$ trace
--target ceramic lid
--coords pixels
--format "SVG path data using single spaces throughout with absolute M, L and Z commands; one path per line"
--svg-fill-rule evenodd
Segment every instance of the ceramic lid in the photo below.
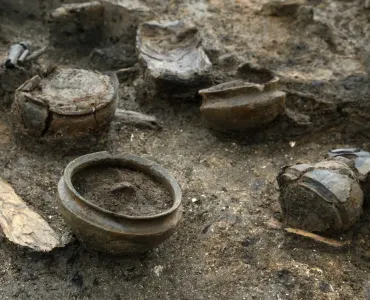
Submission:
M 31 92 L 32 96 L 40 100 L 48 105 L 50 111 L 64 115 L 80 115 L 93 112 L 107 105 L 113 101 L 116 93 L 116 88 L 109 76 L 96 72 L 79 69 L 61 68 L 56 70 L 47 77 L 41 80 L 39 87 Z

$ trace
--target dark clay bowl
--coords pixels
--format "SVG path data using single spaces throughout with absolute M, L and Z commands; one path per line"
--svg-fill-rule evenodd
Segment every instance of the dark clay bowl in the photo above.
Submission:
M 126 154 L 115 156 L 105 152 L 97 152 L 79 157 L 68 164 L 58 185 L 59 201 L 61 212 L 67 223 L 81 242 L 90 248 L 100 251 L 115 254 L 139 253 L 147 251 L 157 246 L 173 234 L 181 217 L 181 190 L 175 179 L 164 168 L 149 160 L 133 155 Z M 159 181 L 169 191 L 173 201 L 172 207 L 155 215 L 135 216 L 120 214 L 99 207 L 81 196 L 72 184 L 72 179 L 74 175 L 88 168 L 107 166 L 124 167 L 150 175 Z

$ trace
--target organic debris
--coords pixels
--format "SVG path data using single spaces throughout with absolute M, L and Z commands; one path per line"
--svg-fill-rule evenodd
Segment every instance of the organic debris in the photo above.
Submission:
M 325 237 L 309 232 L 300 229 L 292 228 L 288 228 L 290 227 L 284 229 L 288 232 L 308 238 L 312 239 L 318 242 L 323 243 L 330 246 L 338 248 L 341 248 L 350 244 L 349 242 L 344 242 L 329 238 Z
M 131 125 L 143 128 L 148 128 L 158 130 L 162 128 L 163 126 L 157 119 L 155 116 L 148 115 L 133 111 L 131 111 L 120 109 L 116 109 L 115 116 L 116 122 L 117 120 L 120 124 Z

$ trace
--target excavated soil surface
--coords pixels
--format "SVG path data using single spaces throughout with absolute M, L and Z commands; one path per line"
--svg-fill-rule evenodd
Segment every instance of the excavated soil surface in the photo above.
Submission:
M 140 216 L 141 215 L 154 215 L 164 211 L 172 206 L 173 202 L 169 192 L 165 187 L 153 178 L 143 173 L 129 169 L 110 167 L 93 167 L 84 170 L 76 174 L 73 179 L 73 184 L 79 193 L 86 199 L 99 207 L 119 214 Z
M 199 111 L 199 103 L 192 101 L 171 102 L 160 99 L 147 103 L 136 89 L 144 80 L 139 72 L 121 78 L 119 107 L 155 115 L 164 125 L 162 132 L 126 126 L 114 121 L 109 132 L 109 142 L 104 149 L 114 154 L 131 153 L 156 161 L 170 171 L 178 181 L 183 191 L 183 218 L 176 233 L 158 248 L 138 257 L 113 257 L 84 248 L 71 234 L 57 207 L 57 183 L 66 165 L 81 153 L 45 150 L 27 151 L 11 133 L 8 108 L 0 110 L 0 176 L 8 181 L 29 206 L 41 214 L 63 238 L 64 246 L 49 253 L 38 253 L 16 246 L 2 237 L 0 251 L 0 299 L 185 299 L 192 300 L 215 299 L 223 300 L 260 299 L 370 299 L 370 213 L 367 207 L 359 222 L 347 231 L 331 238 L 349 242 L 345 248 L 335 248 L 289 234 L 280 228 L 281 214 L 275 177 L 282 166 L 296 162 L 315 161 L 322 159 L 330 148 L 357 147 L 370 150 L 368 139 L 369 109 L 369 9 L 364 7 L 366 1 L 348 0 L 301 1 L 307 4 L 295 14 L 290 10 L 260 11 L 266 0 L 204 1 L 145 1 L 152 12 L 172 20 L 181 19 L 192 21 L 201 30 L 204 48 L 214 66 L 213 76 L 215 85 L 234 78 L 239 63 L 250 62 L 272 70 L 281 78 L 281 87 L 287 94 L 287 104 L 291 118 L 295 123 L 294 131 L 282 129 L 278 134 L 263 129 L 256 137 L 246 134 L 237 137 L 216 135 L 204 126 Z M 0 53 L 5 55 L 12 42 L 28 40 L 37 48 L 48 43 L 46 26 L 32 15 L 22 15 L 9 9 L 1 9 L 0 14 Z M 74 49 L 60 50 L 56 49 L 39 59 L 40 64 L 56 64 L 70 67 L 89 68 L 87 55 Z M 84 154 L 96 150 L 92 147 Z

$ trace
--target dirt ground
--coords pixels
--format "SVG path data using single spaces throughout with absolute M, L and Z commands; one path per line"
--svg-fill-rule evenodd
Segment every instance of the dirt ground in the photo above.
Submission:
M 177 232 L 159 248 L 138 257 L 113 257 L 86 249 L 72 237 L 57 208 L 57 183 L 67 163 L 82 153 L 66 153 L 39 148 L 33 151 L 20 144 L 11 132 L 8 107 L 0 110 L 0 176 L 8 181 L 27 204 L 41 214 L 65 240 L 64 246 L 49 253 L 38 253 L 16 246 L 1 237 L 0 258 L 0 299 L 223 299 L 370 299 L 370 212 L 366 208 L 360 221 L 348 231 L 332 238 L 351 242 L 346 248 L 337 249 L 289 234 L 278 228 L 276 220 L 281 221 L 275 177 L 282 166 L 301 160 L 317 161 L 325 157 L 327 150 L 339 147 L 359 147 L 370 150 L 366 136 L 369 110 L 369 80 L 366 72 L 370 69 L 370 10 L 364 8 L 365 1 L 339 0 L 320 1 L 306 0 L 306 8 L 293 16 L 289 12 L 275 17 L 259 11 L 266 1 L 256 0 L 222 1 L 149 1 L 145 2 L 157 15 L 189 20 L 198 25 L 204 38 L 204 47 L 214 66 L 214 82 L 220 82 L 233 76 L 238 64 L 247 61 L 272 69 L 281 76 L 283 89 L 288 93 L 287 106 L 311 117 L 311 125 L 294 134 L 289 131 L 277 134 L 267 129 L 252 138 L 249 134 L 236 137 L 218 136 L 204 126 L 199 111 L 199 102 L 178 102 L 162 101 L 147 103 L 136 97 L 140 74 L 121 81 L 119 107 L 153 114 L 164 123 L 162 131 L 123 126 L 114 121 L 109 132 L 109 142 L 105 149 L 113 153 L 132 153 L 154 160 L 169 170 L 179 182 L 183 192 L 183 217 Z M 47 43 L 47 30 L 38 18 L 29 16 L 19 23 L 19 14 L 2 9 L 0 13 L 0 53 L 5 54 L 12 42 L 27 39 L 39 47 Z M 57 54 L 40 59 L 66 66 L 88 67 L 84 58 Z M 315 13 L 314 21 L 309 17 L 313 9 Z

